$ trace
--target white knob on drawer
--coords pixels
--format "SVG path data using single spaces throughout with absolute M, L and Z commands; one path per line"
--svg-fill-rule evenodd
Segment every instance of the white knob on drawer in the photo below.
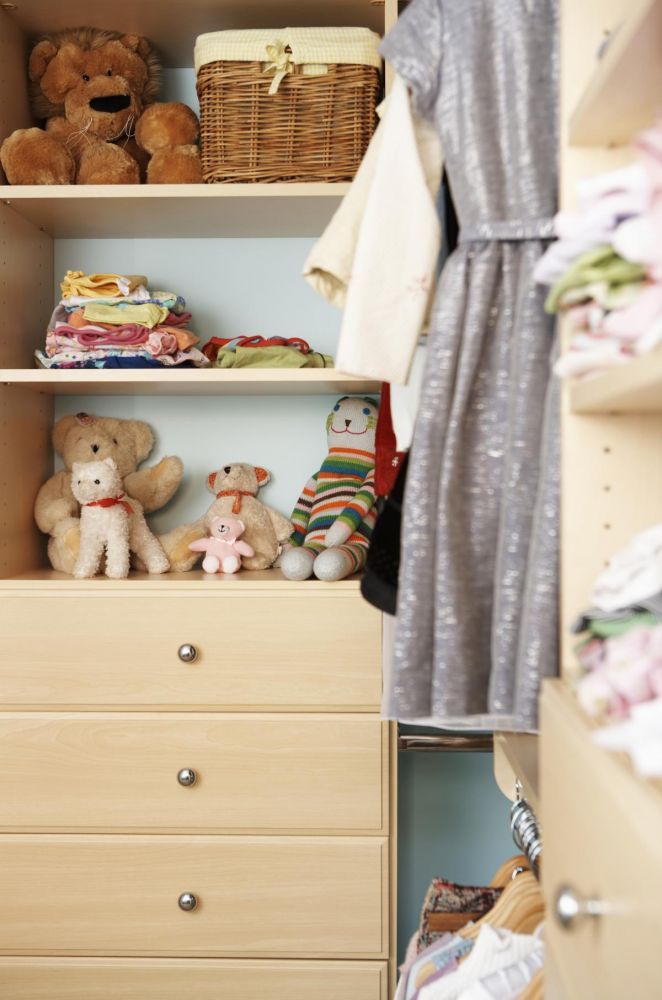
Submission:
M 581 920 L 589 917 L 596 918 L 604 913 L 604 904 L 599 900 L 593 900 L 584 898 L 570 886 L 564 886 L 559 889 L 556 897 L 554 910 L 557 921 L 564 928 L 570 930 Z
M 185 643 L 180 646 L 178 650 L 178 655 L 181 661 L 187 663 L 192 663 L 197 659 L 198 653 L 197 649 L 193 644 Z

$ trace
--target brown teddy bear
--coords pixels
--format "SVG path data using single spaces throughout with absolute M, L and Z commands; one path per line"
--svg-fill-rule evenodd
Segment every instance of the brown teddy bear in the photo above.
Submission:
M 257 499 L 258 489 L 269 481 L 270 476 L 266 469 L 236 462 L 208 475 L 207 485 L 217 497 L 202 518 L 192 524 L 184 525 L 159 538 L 170 560 L 172 571 L 189 571 L 200 558 L 200 552 L 189 551 L 189 545 L 206 536 L 215 518 L 239 517 L 246 527 L 242 538 L 254 551 L 253 556 L 245 556 L 242 560 L 242 567 L 249 570 L 258 570 L 270 568 L 277 559 L 281 545 L 290 537 L 293 527 L 290 521 Z
M 55 451 L 63 458 L 65 469 L 51 476 L 40 489 L 35 504 L 35 519 L 40 530 L 49 535 L 48 552 L 53 569 L 72 574 L 78 556 L 80 539 L 79 522 L 80 507 L 71 490 L 71 471 L 74 463 L 115 459 L 122 480 L 124 491 L 138 500 L 146 512 L 158 510 L 167 503 L 179 487 L 183 474 L 183 464 L 177 456 L 166 457 L 154 467 L 137 468 L 149 456 L 154 444 L 154 434 L 148 424 L 138 420 L 93 417 L 85 413 L 62 417 L 54 426 L 52 438 Z
M 90 28 L 77 28 L 45 36 L 31 50 L 28 67 L 32 108 L 36 120 L 45 121 L 45 128 L 20 129 L 11 134 L 0 147 L 0 160 L 9 184 L 137 184 L 146 176 L 149 183 L 190 183 L 203 181 L 198 148 L 198 119 L 192 110 L 182 103 L 156 103 L 161 69 L 148 41 L 138 36 Z

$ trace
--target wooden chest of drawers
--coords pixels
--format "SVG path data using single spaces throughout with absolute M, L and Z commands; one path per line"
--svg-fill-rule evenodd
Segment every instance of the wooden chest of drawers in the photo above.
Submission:
M 356 582 L 298 584 L 246 573 L 239 581 L 215 581 L 214 593 L 196 583 L 55 580 L 52 588 L 33 586 L 29 602 L 9 587 L 0 604 L 0 623 L 8 652 L 0 668 L 0 880 L 15 903 L 0 915 L 0 994 L 21 1000 L 91 997 L 167 1000 L 191 988 L 197 997 L 230 1000 L 258 997 L 386 1000 L 391 952 L 390 733 L 380 719 L 381 617 L 361 599 Z

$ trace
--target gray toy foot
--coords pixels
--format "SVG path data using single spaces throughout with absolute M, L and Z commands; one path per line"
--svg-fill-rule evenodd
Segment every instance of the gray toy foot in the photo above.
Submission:
M 315 561 L 315 557 L 313 553 L 306 549 L 299 547 L 293 547 L 282 554 L 280 558 L 280 567 L 285 577 L 291 580 L 305 580 L 310 578 L 313 574 L 313 565 Z
M 329 548 L 320 553 L 316 558 L 314 562 L 314 573 L 317 578 L 324 581 L 334 581 L 343 579 L 351 573 L 352 565 L 351 561 L 343 551 L 339 548 Z

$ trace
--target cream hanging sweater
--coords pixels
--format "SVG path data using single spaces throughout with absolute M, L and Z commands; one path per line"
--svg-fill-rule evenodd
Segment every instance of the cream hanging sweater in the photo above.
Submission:
M 325 231 L 311 251 L 303 269 L 304 276 L 322 297 L 344 309 L 336 366 L 342 372 L 399 384 L 406 384 L 413 356 L 434 295 L 435 271 L 440 242 L 440 228 L 435 201 L 441 179 L 442 153 L 437 130 L 412 110 L 405 81 L 396 77 L 379 125 L 349 191 Z

